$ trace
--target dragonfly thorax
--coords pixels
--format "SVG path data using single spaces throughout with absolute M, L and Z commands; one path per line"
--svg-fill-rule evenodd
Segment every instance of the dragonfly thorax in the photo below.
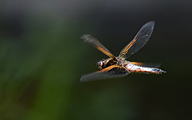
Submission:
M 98 69 L 100 70 L 115 64 L 117 63 L 117 60 L 115 60 L 111 58 L 103 60 L 102 60 L 97 63 Z

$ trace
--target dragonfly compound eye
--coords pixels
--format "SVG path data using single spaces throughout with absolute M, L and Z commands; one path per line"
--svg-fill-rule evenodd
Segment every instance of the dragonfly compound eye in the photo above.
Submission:
M 102 59 L 101 61 L 100 61 L 97 63 L 98 69 L 102 69 L 104 64 L 103 63 Z

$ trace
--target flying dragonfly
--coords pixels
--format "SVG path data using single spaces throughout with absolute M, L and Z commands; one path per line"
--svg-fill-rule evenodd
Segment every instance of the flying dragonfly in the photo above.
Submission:
M 89 34 L 84 34 L 81 38 L 81 39 L 85 40 L 83 41 L 89 43 L 96 48 L 102 52 L 106 55 L 110 57 L 110 58 L 103 60 L 99 61 L 97 64 L 99 70 L 95 72 L 81 76 L 80 81 L 83 82 L 91 81 L 96 80 L 106 79 L 123 77 L 127 75 L 132 72 L 146 73 L 150 73 L 159 74 L 166 73 L 166 71 L 159 69 L 157 65 L 156 66 L 154 65 L 152 66 L 149 64 L 138 62 L 132 62 L 125 60 L 128 58 L 139 50 L 146 44 L 150 37 L 153 31 L 155 23 L 154 21 L 151 21 L 143 25 L 132 41 L 125 46 L 121 51 L 119 55 L 119 56 L 116 57 L 105 47 L 95 38 L 93 37 Z

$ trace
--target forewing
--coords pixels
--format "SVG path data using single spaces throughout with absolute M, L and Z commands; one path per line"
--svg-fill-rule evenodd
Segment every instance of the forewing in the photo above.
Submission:
M 97 80 L 107 79 L 116 78 L 123 77 L 129 74 L 130 72 L 125 69 L 125 68 L 117 66 L 118 65 L 113 65 L 111 66 L 110 66 L 106 68 L 99 71 L 94 72 L 89 74 L 83 75 L 82 75 L 80 80 L 81 82 L 85 82 Z
M 115 59 L 114 55 L 105 47 L 95 38 L 93 37 L 89 34 L 85 34 L 80 38 L 84 40 L 84 42 L 88 42 L 89 43 L 96 48 L 102 52 L 106 55 L 114 59 Z
M 145 45 L 149 39 L 153 31 L 155 22 L 153 21 L 151 21 L 149 22 L 142 26 L 142 27 L 132 41 L 122 49 L 119 55 L 120 58 L 125 57 L 123 58 L 127 58 L 129 57 L 135 53 Z

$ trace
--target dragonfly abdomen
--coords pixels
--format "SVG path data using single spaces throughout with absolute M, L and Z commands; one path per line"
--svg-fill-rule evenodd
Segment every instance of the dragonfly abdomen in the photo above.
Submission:
M 164 71 L 158 68 L 144 67 L 136 65 L 129 63 L 126 65 L 125 64 L 125 68 L 129 71 L 132 72 L 136 72 L 149 73 L 159 74 L 166 73 L 166 71 Z

